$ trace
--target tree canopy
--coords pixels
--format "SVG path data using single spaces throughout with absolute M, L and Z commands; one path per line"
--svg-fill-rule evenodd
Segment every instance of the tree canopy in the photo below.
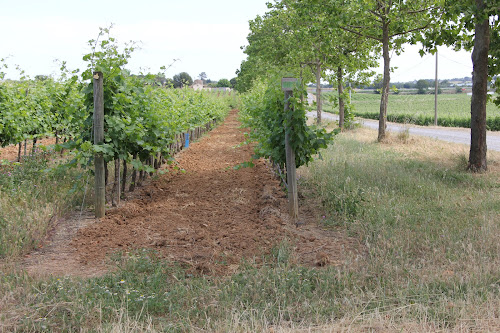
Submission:
M 174 87 L 177 88 L 181 88 L 185 86 L 188 86 L 193 84 L 193 80 L 190 75 L 186 72 L 181 72 L 181 73 L 174 75 L 173 78 Z
M 217 84 L 217 87 L 231 87 L 231 84 L 229 80 L 227 79 L 220 79 Z
M 268 11 L 250 22 L 250 32 L 247 38 L 249 44 L 242 49 L 248 56 L 237 72 L 236 89 L 243 91 L 250 89 L 254 81 L 261 77 L 268 77 L 278 72 L 299 77 L 305 82 L 315 82 L 317 99 L 317 120 L 321 120 L 321 82 L 326 80 L 337 85 L 340 122 L 342 128 L 344 87 L 346 82 L 366 81 L 372 74 L 368 69 L 377 66 L 375 59 L 381 53 L 384 67 L 380 89 L 381 98 L 380 103 L 378 140 L 383 140 L 385 136 L 391 67 L 390 58 L 391 52 L 402 53 L 405 44 L 423 43 L 421 54 L 428 52 L 434 53 L 437 45 L 452 45 L 457 49 L 464 48 L 473 51 L 473 64 L 474 70 L 471 133 L 471 151 L 469 165 L 470 170 L 486 170 L 485 107 L 488 81 L 495 80 L 496 88 L 500 87 L 500 25 L 498 15 L 500 11 L 500 0 L 409 0 L 403 1 L 381 0 L 276 0 L 268 5 Z M 425 92 L 424 82 L 420 82 L 420 92 Z M 500 106 L 500 96 L 496 101 Z

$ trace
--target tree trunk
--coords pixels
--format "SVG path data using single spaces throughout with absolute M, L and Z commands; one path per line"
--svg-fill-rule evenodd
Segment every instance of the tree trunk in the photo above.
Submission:
M 138 179 L 137 184 L 138 187 L 142 186 L 142 182 L 144 179 L 144 174 L 145 174 L 144 170 L 140 170 Z
M 389 89 L 390 79 L 390 67 L 389 44 L 389 24 L 383 18 L 383 49 L 384 69 L 383 82 L 381 96 L 380 110 L 379 119 L 378 140 L 379 142 L 383 140 L 386 136 L 386 130 L 387 110 Z
M 31 155 L 34 156 L 36 152 L 36 147 L 37 139 L 36 136 L 33 140 L 32 145 L 32 151 Z
M 22 143 L 20 142 L 19 142 L 18 157 L 18 162 L 21 162 L 22 146 Z
M 124 195 L 125 193 L 126 184 L 127 172 L 127 161 L 125 158 L 123 161 L 123 168 L 122 179 L 121 190 L 121 194 Z
M 135 189 L 137 178 L 137 170 L 135 167 L 132 172 L 132 177 L 131 182 L 129 188 L 129 192 L 133 192 Z M 137 153 L 133 154 L 133 159 L 134 161 L 137 157 Z
M 109 185 L 108 184 L 108 175 L 109 177 L 108 163 L 106 160 L 104 163 L 105 179 L 105 186 Z
M 60 156 L 62 156 L 64 152 L 64 151 L 63 147 L 60 152 Z M 66 143 L 67 139 L 65 136 L 64 139 L 63 143 Z
M 339 99 L 339 126 L 342 130 L 344 127 L 344 117 L 345 109 L 343 95 L 343 72 L 341 67 L 339 65 L 337 72 L 338 89 Z
M 475 23 L 475 30 L 474 47 L 472 55 L 473 69 L 473 80 L 471 106 L 471 142 L 468 169 L 474 172 L 487 171 L 487 163 L 486 124 L 486 111 L 488 72 L 488 57 L 490 42 L 490 30 L 488 16 L 483 21 Z M 479 12 L 485 9 L 484 0 L 476 0 Z
M 120 159 L 116 158 L 114 162 L 115 167 L 114 180 L 113 190 L 112 199 L 112 206 L 115 207 L 119 205 L 120 203 Z
M 321 124 L 322 101 L 321 94 L 321 85 L 320 81 L 321 77 L 321 64 L 317 63 L 315 72 L 316 78 L 316 90 L 317 110 L 317 125 Z

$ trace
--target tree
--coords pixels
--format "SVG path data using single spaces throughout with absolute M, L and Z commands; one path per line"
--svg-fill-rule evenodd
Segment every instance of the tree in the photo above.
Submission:
M 187 86 L 192 85 L 193 81 L 190 75 L 186 72 L 181 72 L 181 73 L 174 75 L 173 79 L 175 88 L 181 88 L 187 85 Z
M 427 80 L 421 79 L 419 81 L 418 79 L 416 86 L 418 90 L 418 94 L 424 94 L 426 93 L 429 86 L 429 82 Z
M 473 81 L 471 105 L 471 141 L 468 168 L 473 171 L 487 171 L 487 165 L 486 124 L 486 114 L 488 75 L 488 57 L 490 45 L 490 34 L 489 15 L 485 13 L 486 6 L 483 0 L 476 0 L 477 12 L 477 17 L 475 21 L 474 34 L 474 46 L 472 55 L 473 69 Z
M 374 78 L 373 83 L 374 93 L 376 94 L 380 94 L 383 88 L 383 75 L 381 74 L 379 74 Z
M 488 81 L 500 72 L 500 24 L 498 17 L 500 6 L 500 0 L 485 1 L 481 0 L 460 0 L 456 1 L 446 0 L 443 5 L 434 11 L 434 16 L 439 19 L 433 29 L 418 37 L 424 47 L 423 51 L 433 51 L 437 45 L 452 45 L 457 49 L 473 49 L 472 56 L 473 69 L 471 109 L 471 141 L 468 165 L 468 170 L 479 172 L 487 170 L 486 119 L 486 105 L 488 98 Z M 500 81 L 496 79 L 496 88 L 500 87 Z M 500 106 L 500 98 L 496 98 L 495 103 Z
M 165 81 L 164 86 L 168 87 L 170 88 L 174 86 L 174 82 L 172 78 L 166 78 Z
M 327 72 L 336 72 L 330 78 L 336 83 L 339 91 L 339 113 L 343 115 L 343 88 L 345 75 L 350 74 L 368 67 L 372 62 L 368 61 L 370 53 L 374 49 L 367 43 L 363 43 L 361 38 L 346 38 L 346 34 L 333 24 L 334 20 L 335 8 L 340 5 L 341 0 L 323 3 L 316 0 L 285 0 L 269 5 L 270 11 L 250 22 L 250 28 L 251 32 L 248 37 L 249 44 L 245 49 L 245 53 L 249 56 L 248 60 L 257 58 L 268 67 L 280 68 L 305 80 L 314 79 L 316 88 L 317 104 L 317 122 L 321 123 L 322 102 L 321 93 L 321 80 Z M 311 72 L 307 73 L 303 68 L 309 68 Z
M 233 88 L 233 90 L 236 86 L 237 82 L 237 78 L 235 78 L 237 77 L 233 78 L 230 80 L 231 88 Z
M 387 108 L 390 83 L 390 51 L 393 50 L 397 53 L 401 53 L 404 43 L 411 41 L 410 37 L 410 33 L 420 30 L 424 30 L 431 25 L 431 18 L 430 11 L 435 3 L 435 0 L 411 0 L 403 1 L 381 0 L 353 0 L 348 8 L 338 7 L 339 17 L 343 17 L 342 29 L 356 35 L 371 39 L 381 44 L 384 63 L 383 83 L 381 95 L 378 136 L 378 141 L 382 140 L 386 137 Z
M 230 87 L 231 85 L 230 81 L 226 79 L 220 79 L 217 84 L 217 87 Z
M 48 77 L 50 76 L 45 75 L 36 75 L 35 78 L 35 80 L 40 81 L 45 81 L 50 78 Z
M 205 81 L 207 78 L 207 74 L 205 72 L 201 72 L 198 76 L 200 80 Z

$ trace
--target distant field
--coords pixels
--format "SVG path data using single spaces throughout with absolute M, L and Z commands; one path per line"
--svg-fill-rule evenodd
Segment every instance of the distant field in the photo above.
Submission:
M 389 121 L 404 123 L 411 123 L 419 125 L 432 125 L 434 121 L 434 95 L 389 95 L 388 116 Z M 438 125 L 452 127 L 470 127 L 470 108 L 471 96 L 464 94 L 440 94 L 438 97 Z M 355 116 L 373 119 L 378 119 L 379 113 L 380 95 L 363 93 L 353 93 L 352 98 Z M 487 125 L 490 130 L 500 131 L 500 108 L 491 102 L 487 106 Z M 323 110 L 331 112 L 338 112 L 331 103 L 326 102 Z M 326 101 L 333 92 L 328 92 L 324 94 Z

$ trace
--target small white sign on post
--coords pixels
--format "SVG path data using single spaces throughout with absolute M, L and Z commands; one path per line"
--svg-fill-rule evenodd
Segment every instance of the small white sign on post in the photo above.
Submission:
M 282 90 L 286 92 L 288 91 L 291 92 L 297 86 L 298 80 L 297 78 L 285 77 L 283 77 L 281 82 Z

